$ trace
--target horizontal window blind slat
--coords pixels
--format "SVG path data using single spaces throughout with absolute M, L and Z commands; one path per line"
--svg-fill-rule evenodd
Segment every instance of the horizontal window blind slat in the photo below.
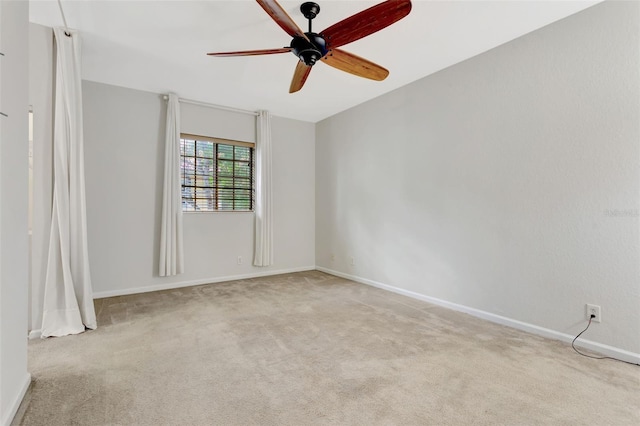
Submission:
M 198 141 L 207 141 L 225 145 L 241 146 L 243 147 L 254 148 L 256 143 L 251 142 L 231 140 L 227 139 L 198 135 L 189 134 L 185 133 L 181 133 L 181 138 L 186 139 Z
M 232 211 L 237 210 L 252 211 L 255 194 L 253 186 L 253 143 L 235 141 L 219 138 L 182 134 L 180 147 L 181 159 L 180 165 L 182 189 L 182 211 Z

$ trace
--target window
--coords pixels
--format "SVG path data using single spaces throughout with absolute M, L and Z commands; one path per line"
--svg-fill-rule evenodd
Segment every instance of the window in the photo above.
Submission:
M 241 142 L 209 137 L 181 134 L 180 147 L 181 159 L 182 205 L 183 211 L 252 211 L 254 206 L 253 162 L 254 150 L 252 143 Z

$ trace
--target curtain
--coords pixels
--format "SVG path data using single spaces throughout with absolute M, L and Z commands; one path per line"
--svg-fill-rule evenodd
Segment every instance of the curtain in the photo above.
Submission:
M 159 271 L 159 276 L 170 276 L 182 273 L 184 269 L 183 236 L 183 224 L 181 198 L 180 167 L 180 109 L 178 96 L 170 93 L 168 100 L 166 122 L 164 179 L 160 248 Z
M 256 164 L 256 192 L 255 215 L 255 243 L 254 266 L 268 266 L 273 264 L 273 224 L 272 201 L 272 166 L 271 162 L 272 158 L 271 145 L 271 114 L 267 111 L 259 111 L 257 121 Z
M 42 332 L 42 337 L 57 336 L 81 333 L 87 328 L 93 329 L 97 327 L 93 300 L 87 244 L 86 210 L 83 143 L 83 121 L 82 110 L 80 37 L 77 31 L 54 28 L 57 51 L 55 93 L 53 154 L 53 200 L 48 259 L 45 281 Z M 66 30 L 71 36 L 65 36 Z

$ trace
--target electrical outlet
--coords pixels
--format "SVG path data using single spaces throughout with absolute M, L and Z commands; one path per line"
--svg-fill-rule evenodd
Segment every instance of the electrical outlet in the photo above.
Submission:
M 334 262 L 336 258 L 335 254 L 331 254 L 330 257 L 330 261 L 333 262 Z
M 237 264 L 240 265 L 244 262 L 243 261 L 242 256 L 238 256 L 237 259 Z
M 592 314 L 594 316 L 592 319 L 593 322 L 600 322 L 602 321 L 601 314 L 601 307 L 597 305 L 587 304 L 586 307 L 586 312 L 587 318 L 590 318 Z
M 351 266 L 355 266 L 355 259 L 354 257 L 350 257 L 350 264 Z

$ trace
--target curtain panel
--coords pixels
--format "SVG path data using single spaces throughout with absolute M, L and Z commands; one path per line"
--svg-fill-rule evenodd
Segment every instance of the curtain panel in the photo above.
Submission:
M 183 226 L 183 219 L 181 199 L 180 166 L 180 108 L 178 96 L 174 94 L 169 94 L 166 119 L 164 177 L 161 232 L 159 266 L 159 276 L 171 276 L 183 273 L 184 269 Z
M 87 239 L 83 136 L 82 93 L 81 88 L 81 57 L 80 36 L 78 32 L 61 28 L 53 28 L 57 48 L 54 119 L 53 162 L 53 197 L 51 227 L 48 258 L 44 290 L 43 320 L 41 330 L 43 337 L 82 333 L 86 328 L 93 329 L 97 327 L 94 307 L 88 254 Z
M 273 264 L 274 255 L 273 250 L 273 237 L 272 160 L 271 116 L 268 111 L 259 111 L 257 118 L 256 164 L 255 176 L 256 190 L 255 215 L 255 241 L 254 266 L 269 266 Z

